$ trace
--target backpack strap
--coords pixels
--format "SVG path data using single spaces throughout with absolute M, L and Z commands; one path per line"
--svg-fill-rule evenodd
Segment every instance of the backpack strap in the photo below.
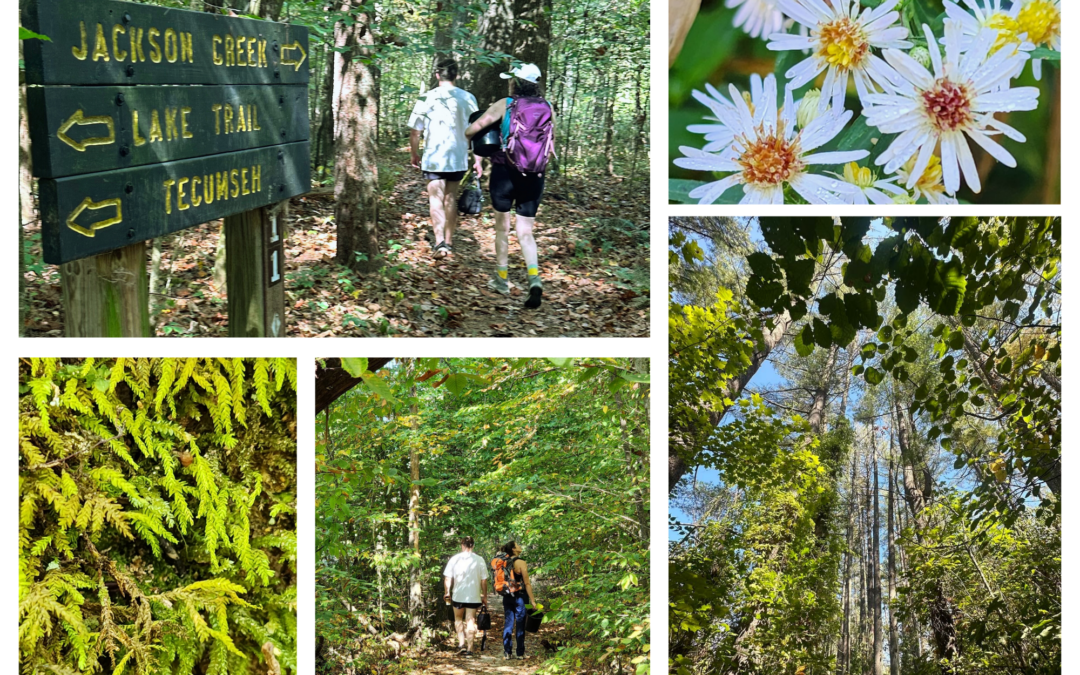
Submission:
M 510 124 L 512 108 L 514 99 L 511 97 L 506 97 L 506 108 L 502 122 L 501 129 L 501 149 L 505 151 L 510 130 Z

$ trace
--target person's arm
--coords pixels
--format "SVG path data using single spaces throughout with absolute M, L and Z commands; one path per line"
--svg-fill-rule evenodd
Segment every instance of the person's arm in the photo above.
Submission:
M 452 589 L 453 581 L 452 577 L 444 576 L 444 585 L 445 589 L 444 600 L 450 599 Z
M 419 144 L 422 130 L 418 129 L 411 129 L 410 134 L 410 142 L 411 164 L 414 168 L 420 169 L 421 157 L 419 151 Z
M 531 584 L 531 580 L 528 573 L 526 560 L 521 560 L 521 568 L 520 572 L 522 575 L 528 597 L 529 597 L 529 604 L 535 606 L 535 602 Z
M 501 120 L 506 110 L 506 106 L 505 99 L 500 99 L 488 108 L 482 116 L 475 121 L 466 129 L 465 134 L 466 138 L 470 140 L 475 135 L 489 126 Z

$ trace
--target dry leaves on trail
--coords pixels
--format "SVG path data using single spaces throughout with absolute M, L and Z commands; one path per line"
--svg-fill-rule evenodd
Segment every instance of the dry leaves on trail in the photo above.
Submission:
M 362 277 L 335 262 L 336 238 L 333 195 L 310 195 L 292 200 L 286 249 L 287 334 L 292 337 L 333 336 L 541 336 L 545 337 L 648 336 L 649 326 L 649 206 L 647 181 L 568 176 L 550 176 L 535 231 L 544 286 L 543 304 L 537 311 L 523 308 L 528 282 L 515 236 L 511 235 L 509 298 L 487 288 L 487 281 L 495 268 L 493 215 L 486 191 L 483 214 L 462 217 L 451 257 L 439 260 L 432 258 L 425 182 L 403 162 L 400 151 L 387 152 L 380 166 L 384 189 L 380 207 L 380 242 L 387 259 L 382 272 Z M 226 336 L 227 332 L 226 290 L 215 282 L 214 265 L 221 227 L 218 221 L 182 231 L 163 240 L 158 314 L 151 319 L 158 335 Z M 63 318 L 59 269 L 40 262 L 40 226 L 36 223 L 26 228 L 30 254 L 26 272 L 27 304 L 24 329 L 27 336 L 63 335 Z

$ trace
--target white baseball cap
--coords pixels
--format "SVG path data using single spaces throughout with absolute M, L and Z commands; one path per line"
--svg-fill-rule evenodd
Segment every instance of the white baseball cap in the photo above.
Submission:
M 500 78 L 505 79 L 509 79 L 513 77 L 535 83 L 541 76 L 540 69 L 534 64 L 529 63 L 514 69 L 508 73 L 500 73 Z

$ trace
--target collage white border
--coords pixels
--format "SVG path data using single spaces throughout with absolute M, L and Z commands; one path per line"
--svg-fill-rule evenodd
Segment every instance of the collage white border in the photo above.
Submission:
M 651 357 L 651 582 L 652 672 L 657 675 L 667 671 L 667 452 L 667 312 L 667 217 L 716 214 L 718 208 L 667 204 L 667 7 L 664 0 L 652 0 L 651 15 L 651 274 L 652 302 L 650 338 L 533 338 L 529 339 L 453 338 L 286 339 L 270 341 L 252 339 L 208 340 L 135 340 L 83 339 L 79 341 L 17 338 L 18 288 L 9 281 L 0 292 L 0 344 L 10 349 L 11 380 L 0 391 L 0 428 L 7 434 L 9 470 L 0 472 L 0 493 L 9 495 L 8 507 L 0 511 L 0 541 L 5 542 L 0 561 L 0 579 L 11 580 L 0 586 L 0 606 L 8 608 L 0 616 L 0 663 L 10 664 L 1 671 L 17 673 L 18 646 L 17 521 L 18 476 L 15 470 L 17 417 L 16 357 L 44 356 L 73 357 L 123 355 L 130 356 L 200 356 L 209 351 L 220 356 L 286 356 L 299 358 L 298 511 L 300 515 L 298 577 L 298 661 L 301 675 L 314 673 L 314 389 L 314 358 L 361 352 L 367 356 L 544 357 Z M 1067 186 L 1080 186 L 1070 150 L 1080 150 L 1080 127 L 1064 122 L 1062 132 L 1062 206 L 906 206 L 888 210 L 888 215 L 931 216 L 950 215 L 1062 216 L 1065 230 L 1063 259 L 1080 249 L 1072 223 L 1079 197 Z M 1063 581 L 1064 602 L 1063 673 L 1080 672 L 1080 659 L 1069 649 L 1070 637 L 1080 634 L 1072 628 L 1072 609 L 1077 593 L 1068 574 Z M 18 188 L 14 131 L 10 132 L 10 159 L 0 185 L 0 202 L 15 223 Z M 6 0 L 0 16 L 8 16 L 11 37 L 0 42 L 0 63 L 14 64 L 19 56 L 13 28 L 18 24 L 17 2 Z M 1063 570 L 1075 559 L 1072 520 L 1078 511 L 1067 498 L 1064 507 Z M 723 215 L 744 216 L 791 215 L 792 208 L 779 206 L 756 207 L 724 206 Z M 868 208 L 802 206 L 799 216 L 868 215 Z M 1066 332 L 1065 372 L 1065 401 L 1071 402 L 1080 369 L 1073 367 L 1071 339 Z M 0 112 L 0 128 L 15 130 L 18 122 L 17 96 L 10 95 Z M 1064 85 L 1061 104 L 1063 112 L 1079 110 L 1080 90 Z M 1076 27 L 1077 1 L 1063 2 L 1065 33 Z M 15 92 L 17 70 L 10 65 L 0 76 L 1 91 Z M 1071 424 L 1065 427 L 1063 448 L 1075 447 L 1077 436 Z M 8 227 L 8 260 L 17 248 L 17 228 Z M 1067 457 L 1063 467 L 1067 486 L 1076 475 L 1073 461 Z M 1071 270 L 1064 277 L 1065 287 L 1073 289 Z M 1067 51 L 1063 57 L 1065 73 L 1072 61 Z

